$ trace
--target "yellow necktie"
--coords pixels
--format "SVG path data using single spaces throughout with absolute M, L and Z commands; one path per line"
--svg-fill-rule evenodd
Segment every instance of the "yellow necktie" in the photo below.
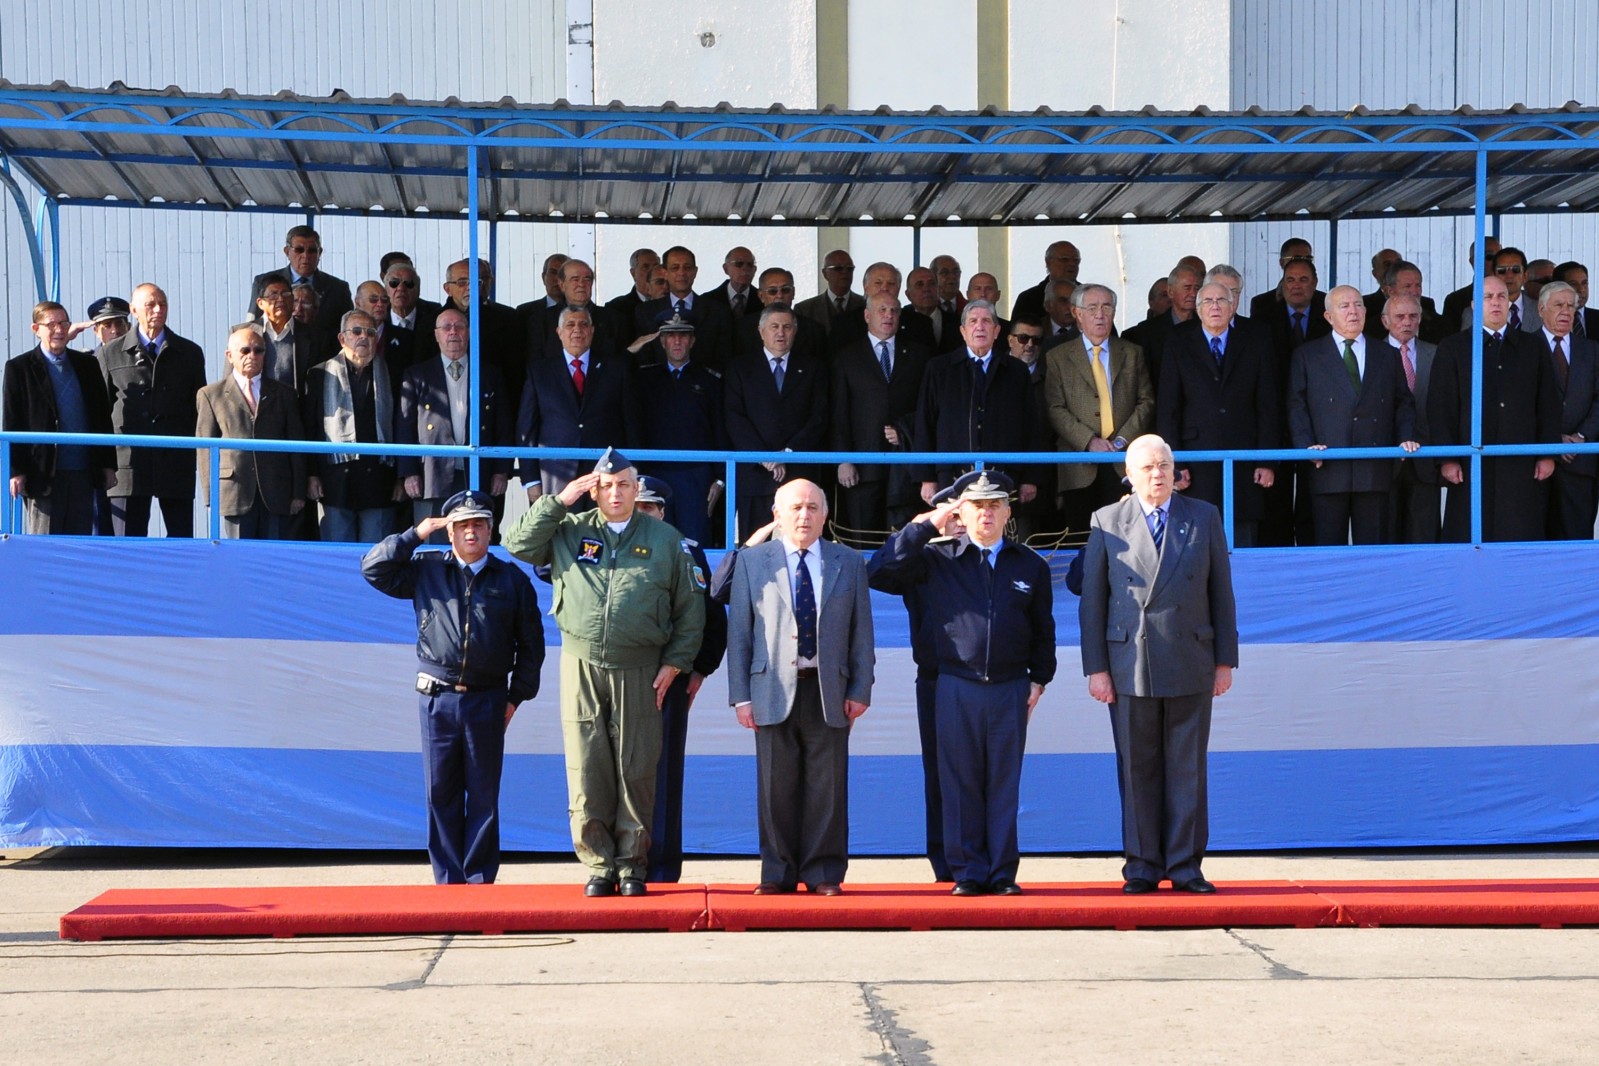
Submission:
M 1101 438 L 1108 441 L 1114 438 L 1114 425 L 1109 387 L 1104 367 L 1101 361 L 1102 346 L 1095 345 L 1093 351 L 1092 365 L 1094 381 L 1098 391 L 1099 407 L 1100 433 Z

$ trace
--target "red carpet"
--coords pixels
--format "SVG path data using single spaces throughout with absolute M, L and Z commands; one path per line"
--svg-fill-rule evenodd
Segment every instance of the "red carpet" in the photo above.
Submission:
M 1588 880 L 1508 880 L 1504 881 L 1226 882 L 1215 896 L 1192 896 L 1165 890 L 1144 896 L 1123 896 L 1119 883 L 1029 884 L 1021 897 L 954 898 L 946 885 L 846 884 L 843 896 L 823 899 L 806 894 L 753 896 L 748 885 L 654 885 L 646 898 L 586 899 L 580 885 L 270 887 L 199 889 L 129 889 L 108 891 L 60 918 L 62 939 L 477 933 L 809 929 L 1117 929 L 1156 928 L 1414 926 L 1538 926 L 1599 925 L 1599 882 Z

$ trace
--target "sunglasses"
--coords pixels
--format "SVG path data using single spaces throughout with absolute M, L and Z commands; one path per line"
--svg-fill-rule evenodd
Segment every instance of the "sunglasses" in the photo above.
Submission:
M 375 328 L 357 326 L 347 327 L 345 332 L 351 335 L 358 336 L 377 336 L 379 331 Z
M 393 289 L 417 289 L 419 284 L 418 279 L 397 279 L 387 282 L 387 287 Z

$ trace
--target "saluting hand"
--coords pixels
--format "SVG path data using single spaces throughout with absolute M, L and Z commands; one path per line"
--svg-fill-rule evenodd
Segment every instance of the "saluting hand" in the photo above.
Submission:
M 568 507 L 573 506 L 598 485 L 600 475 L 596 472 L 591 472 L 574 479 L 567 484 L 558 495 L 558 499 Z

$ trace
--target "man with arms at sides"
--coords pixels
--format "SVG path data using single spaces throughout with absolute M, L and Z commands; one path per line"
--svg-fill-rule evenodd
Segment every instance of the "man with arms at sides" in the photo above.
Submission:
M 192 437 L 196 422 L 196 395 L 207 384 L 205 357 L 199 346 L 166 328 L 169 299 L 156 284 L 143 283 L 134 290 L 129 302 L 137 326 L 116 340 L 101 346 L 95 353 L 108 387 L 114 433 Z M 154 498 L 159 500 L 168 537 L 192 537 L 197 454 L 189 449 L 118 448 L 117 482 L 108 492 L 113 526 L 116 536 L 147 536 Z
M 929 320 L 935 340 L 932 354 L 941 354 L 961 346 L 958 318 L 955 312 L 946 313 L 938 301 L 936 277 L 929 267 L 917 267 L 908 273 L 906 282 L 908 302 L 903 310 L 915 311 Z
M 617 332 L 616 341 L 619 349 L 629 348 L 639 335 L 635 317 L 640 306 L 660 295 L 651 291 L 650 281 L 651 273 L 660 263 L 659 256 L 650 248 L 639 248 L 632 253 L 629 260 L 629 270 L 632 286 L 627 292 L 608 301 L 605 305 L 612 318 L 613 325 Z
M 594 343 L 605 352 L 617 351 L 617 333 L 609 311 L 593 299 L 595 276 L 593 268 L 585 261 L 569 258 L 560 267 L 561 303 L 529 318 L 528 349 L 529 366 L 538 357 L 563 347 L 563 340 L 558 334 L 561 310 L 569 308 L 587 312 L 594 332 Z
M 793 311 L 785 304 L 767 303 L 758 318 L 763 347 L 759 354 L 748 352 L 737 357 L 723 378 L 726 436 L 734 450 L 763 452 L 820 450 L 827 446 L 828 394 L 827 374 L 821 361 L 792 350 L 798 323 Z M 781 462 L 769 460 L 739 466 L 737 500 L 739 536 L 745 536 L 768 520 L 777 486 L 798 472 Z
M 1387 300 L 1400 296 L 1415 298 L 1420 308 L 1420 324 L 1416 334 L 1421 340 L 1434 344 L 1448 333 L 1458 331 L 1456 326 L 1446 324 L 1438 314 L 1432 299 L 1422 294 L 1423 276 L 1418 266 L 1405 260 L 1398 260 L 1388 265 L 1382 290 L 1383 299 L 1373 311 L 1368 304 L 1367 329 L 1368 335 L 1381 339 L 1386 333 L 1381 319 L 1383 308 Z
M 197 395 L 196 438 L 304 440 L 299 398 L 290 387 L 263 375 L 267 344 L 258 323 L 235 325 L 228 338 L 227 353 L 231 374 L 202 388 Z M 305 455 L 297 453 L 225 450 L 221 450 L 220 500 L 210 500 L 210 450 L 199 451 L 200 474 L 208 502 L 222 511 L 221 534 L 226 539 L 285 539 L 290 520 L 304 509 L 306 498 Z
M 954 486 L 954 496 L 900 530 L 873 556 L 869 568 L 874 589 L 895 593 L 918 592 L 920 613 L 913 641 L 927 646 L 936 656 L 935 711 L 939 785 L 942 797 L 945 856 L 956 896 L 1017 895 L 1019 788 L 1028 721 L 1057 667 L 1052 581 L 1048 564 L 1031 549 L 1004 537 L 1012 482 L 1006 475 L 982 470 L 964 475 Z M 951 539 L 957 516 L 964 533 Z
M 678 531 L 636 511 L 639 477 L 629 460 L 608 448 L 592 472 L 572 480 L 559 492 L 541 496 L 510 530 L 505 545 L 519 560 L 551 567 L 556 620 L 561 632 L 561 718 L 574 852 L 589 872 L 586 896 L 645 896 L 662 735 L 662 708 L 673 681 L 692 671 L 705 626 L 704 599 Z M 586 495 L 598 504 L 594 509 L 574 514 L 572 508 Z
M 1063 240 L 1051 243 L 1045 251 L 1044 260 L 1047 275 L 1040 283 L 1018 294 L 1012 308 L 1012 318 L 1024 316 L 1041 317 L 1045 314 L 1044 299 L 1052 283 L 1062 281 L 1077 282 L 1082 257 L 1076 246 L 1070 241 Z
M 822 293 L 793 305 L 795 315 L 812 320 L 821 328 L 824 341 L 830 336 L 833 321 L 841 315 L 858 314 L 864 309 L 864 297 L 851 291 L 855 267 L 848 251 L 836 249 L 826 254 L 822 271 L 825 288 Z
M 1542 326 L 1538 339 L 1548 357 L 1561 402 L 1561 442 L 1568 444 L 1583 444 L 1599 438 L 1599 344 L 1592 340 L 1573 336 L 1572 326 L 1577 312 L 1575 291 L 1565 282 L 1548 282 L 1539 289 L 1538 308 Z M 1599 515 L 1599 488 L 1596 484 L 1599 455 L 1567 453 L 1558 459 L 1550 486 L 1549 539 L 1593 540 L 1596 515 Z
M 1147 434 L 1129 445 L 1127 467 L 1134 494 L 1097 511 L 1083 559 L 1083 589 L 1079 609 L 1082 660 L 1091 698 L 1110 706 L 1122 811 L 1124 893 L 1149 893 L 1167 878 L 1175 890 L 1203 894 L 1216 891 L 1201 870 L 1208 843 L 1207 751 L 1213 698 L 1228 692 L 1239 655 L 1236 609 L 1221 515 L 1210 503 L 1173 495 L 1174 465 L 1171 450 L 1161 438 Z
M 460 492 L 444 502 L 443 514 L 377 543 L 362 560 L 362 575 L 378 592 L 413 603 L 418 623 L 417 677 L 428 821 L 428 853 L 436 884 L 493 883 L 500 864 L 499 796 L 505 733 L 519 704 L 537 695 L 546 648 L 537 595 L 524 571 L 489 554 L 491 512 L 489 497 L 475 490 Z M 451 551 L 417 551 L 421 544 L 439 531 L 447 531 Z
M 1072 299 L 1080 340 L 1058 345 L 1047 354 L 1046 405 L 1058 452 L 1119 452 L 1152 425 L 1155 417 L 1154 389 L 1140 348 L 1130 341 L 1109 336 L 1116 305 L 1115 293 L 1103 285 L 1085 284 L 1073 291 Z M 1093 510 L 1123 495 L 1121 463 L 1098 464 L 1062 463 L 1057 470 L 1057 486 L 1061 492 L 1063 516 L 1069 530 L 1086 532 Z
M 703 635 L 690 672 L 675 677 L 661 705 L 662 743 L 658 766 L 654 816 L 651 828 L 647 878 L 648 882 L 673 883 L 680 881 L 683 858 L 682 803 L 689 711 L 704 681 L 720 667 L 727 644 L 726 608 L 712 600 L 709 593 L 709 565 L 701 546 L 687 537 L 680 542 L 691 563 L 695 589 L 702 599 L 705 614 Z M 664 522 L 664 510 L 673 493 L 670 487 L 657 477 L 640 475 L 635 507 L 639 514 Z
M 878 296 L 885 296 L 899 303 L 902 277 L 899 269 L 886 262 L 877 262 L 867 268 L 864 278 L 864 300 L 868 303 Z M 863 304 L 861 311 L 848 313 L 834 319 L 828 338 L 828 350 L 831 354 L 867 335 Z M 912 311 L 900 313 L 896 335 L 901 341 L 912 343 L 928 351 L 932 351 L 934 340 L 931 321 L 919 313 Z
M 531 357 L 521 394 L 515 437 L 522 447 L 598 448 L 631 443 L 631 430 L 637 423 L 631 368 L 608 345 L 598 340 L 589 310 L 566 305 L 558 314 L 558 348 L 537 353 Z M 557 493 L 578 474 L 580 460 L 533 457 L 522 457 L 518 470 L 530 503 L 544 493 Z
M 730 699 L 740 725 L 755 731 L 761 870 L 757 894 L 791 893 L 803 881 L 814 895 L 837 896 L 848 867 L 848 741 L 851 724 L 869 709 L 874 678 L 874 634 L 865 561 L 857 552 L 822 539 L 828 507 L 823 490 L 807 480 L 782 484 L 775 497 L 776 538 L 738 553 L 729 596 L 727 663 Z
M 1281 387 L 1275 374 L 1275 360 L 1267 332 L 1247 320 L 1235 320 L 1235 289 L 1215 280 L 1198 290 L 1196 327 L 1176 330 L 1169 341 L 1155 420 L 1163 438 L 1180 441 L 1180 448 L 1190 451 L 1270 449 L 1279 446 Z M 1267 489 L 1275 482 L 1275 468 L 1271 463 L 1236 462 L 1233 467 L 1234 546 L 1255 547 Z M 1223 470 L 1220 463 L 1180 464 L 1177 480 L 1189 497 L 1204 500 L 1220 510 L 1224 494 Z
M 867 335 L 836 351 L 833 362 L 830 448 L 843 452 L 889 452 L 910 450 L 911 429 L 929 355 L 924 348 L 897 338 L 901 310 L 896 299 L 881 293 L 869 298 L 865 314 Z M 838 524 L 854 538 L 875 545 L 890 529 L 899 527 L 913 512 L 919 489 L 907 465 L 842 462 L 838 465 L 839 505 Z
M 453 305 L 442 309 L 435 320 L 435 335 L 442 354 L 412 366 L 403 378 L 395 436 L 397 443 L 465 446 L 471 442 L 471 382 L 466 315 Z M 400 456 L 396 466 L 418 522 L 432 514 L 445 499 L 467 487 L 467 459 L 450 456 Z M 503 395 L 502 379 L 498 369 L 484 361 L 480 389 L 480 445 L 505 445 L 513 440 L 514 426 L 509 397 Z M 505 460 L 481 460 L 480 471 L 492 500 L 505 495 L 510 463 Z
M 497 368 L 507 384 L 512 386 L 523 379 L 527 369 L 528 345 L 522 317 L 512 308 L 493 299 L 495 276 L 487 260 L 478 259 L 478 294 L 479 340 L 482 362 Z M 474 313 L 470 300 L 470 260 L 462 259 L 448 265 L 443 288 L 449 299 L 447 304 L 469 318 Z
M 1326 318 L 1333 332 L 1295 349 L 1290 368 L 1288 419 L 1291 447 L 1310 449 L 1398 446 L 1410 452 L 1419 448 L 1414 429 L 1414 403 L 1395 349 L 1364 337 L 1364 301 L 1354 286 L 1337 286 L 1327 294 Z M 1320 546 L 1384 544 L 1389 534 L 1388 499 L 1394 464 L 1391 460 L 1313 461 L 1307 479 L 1315 541 Z
M 390 303 L 389 318 L 384 331 L 389 340 L 384 356 L 396 388 L 405 370 L 415 363 L 438 354 L 433 329 L 440 305 L 420 298 L 420 277 L 413 263 L 399 253 L 390 253 L 388 265 L 382 271 L 381 282 L 388 295 Z
M 708 369 L 717 374 L 723 374 L 735 352 L 733 322 L 727 306 L 697 295 L 692 288 L 698 273 L 694 252 L 685 247 L 675 246 L 665 252 L 662 259 L 666 272 L 668 290 L 665 296 L 640 305 L 635 314 L 635 337 L 654 334 L 663 323 L 675 315 L 693 323 L 696 328 L 696 358 Z M 636 360 L 639 365 L 665 361 L 658 340 L 651 342 L 640 350 Z
M 293 315 L 293 291 L 287 281 L 271 276 L 264 284 L 257 300 L 258 317 L 268 349 L 263 372 L 267 377 L 291 388 L 297 397 L 303 395 L 308 374 L 311 367 L 330 358 L 338 349 L 338 337 L 329 336 L 297 322 Z
M 1395 543 L 1436 543 L 1439 538 L 1441 501 L 1435 460 L 1418 456 L 1397 461 L 1390 490 L 1389 515 L 1392 532 L 1389 540 Z M 1427 424 L 1426 411 L 1429 384 L 1437 346 L 1418 338 L 1418 328 L 1423 316 L 1418 299 L 1412 295 L 1389 296 L 1382 313 L 1383 337 L 1390 346 L 1399 351 L 1401 368 L 1414 399 L 1415 417 L 1415 439 L 1423 445 L 1434 442 Z
M 1589 282 L 1589 272 L 1583 264 L 1571 260 L 1557 265 L 1553 273 L 1553 280 L 1565 282 L 1573 287 L 1577 303 L 1577 311 L 1573 320 L 1572 331 L 1574 336 L 1599 342 L 1599 310 L 1588 308 Z
M 1507 286 L 1499 276 L 1484 278 L 1482 364 L 1485 383 L 1482 392 L 1482 445 L 1560 442 L 1561 403 L 1551 363 L 1534 339 L 1508 327 L 1510 303 Z M 1537 541 L 1547 537 L 1548 483 L 1556 467 L 1553 448 L 1549 457 L 1515 456 L 1484 457 L 1481 464 L 1483 488 L 1482 533 L 1484 541 Z M 1438 347 L 1429 384 L 1428 425 L 1437 445 L 1462 445 L 1472 443 L 1472 334 L 1469 328 L 1445 339 Z M 1471 540 L 1469 460 L 1439 460 L 1439 478 L 1447 489 L 1442 540 L 1451 544 Z
M 46 300 L 32 309 L 32 331 L 39 342 L 32 350 L 10 359 L 5 366 L 2 428 L 13 432 L 112 433 L 110 406 L 98 363 L 91 354 L 67 349 L 71 317 L 61 304 Z M 116 480 L 116 450 L 106 446 L 11 443 L 8 506 L 18 495 L 24 498 L 26 532 L 30 534 L 91 535 L 96 529 L 97 498 Z
M 756 277 L 757 264 L 754 253 L 746 247 L 738 246 L 729 250 L 722 265 L 727 282 L 703 294 L 703 298 L 725 304 L 729 310 L 732 321 L 736 324 L 747 315 L 758 313 L 762 305 L 758 294 L 752 285 Z
M 1473 299 L 1473 284 L 1469 283 L 1447 294 L 1441 313 L 1446 327 L 1452 329 L 1471 329 L 1470 312 Z M 1502 245 L 1498 237 L 1489 236 L 1484 239 L 1485 255 L 1482 269 L 1485 277 L 1494 276 L 1494 260 Z M 1468 249 L 1468 267 L 1476 268 L 1476 247 L 1474 242 Z
M 350 287 L 347 282 L 320 269 L 323 248 L 317 230 L 307 225 L 298 225 L 289 229 L 283 251 L 286 261 L 286 266 L 256 276 L 252 284 L 248 317 L 258 320 L 260 314 L 257 301 L 268 280 L 279 277 L 292 287 L 309 284 L 318 295 L 318 308 L 311 332 L 320 336 L 321 351 L 333 351 L 337 345 L 335 338 L 342 315 L 354 307 Z
M 1026 368 L 997 348 L 999 327 L 993 306 L 984 300 L 969 300 L 961 313 L 963 348 L 929 360 L 917 409 L 913 438 L 919 451 L 982 453 L 1030 452 L 1042 450 L 1042 435 L 1031 416 L 1031 378 Z M 964 469 L 964 463 L 914 467 L 921 482 L 921 498 L 928 502 L 940 488 L 953 484 Z M 1038 491 L 1025 468 L 1017 473 L 1020 501 L 1032 502 Z
M 636 395 L 644 399 L 638 404 L 637 443 L 648 449 L 695 451 L 726 450 L 722 380 L 692 358 L 696 334 L 692 323 L 674 316 L 657 331 L 667 361 L 642 367 L 635 372 Z M 711 462 L 656 462 L 652 466 L 652 479 L 670 488 L 663 494 L 666 521 L 695 543 L 706 543 L 708 534 L 721 538 L 709 520 L 725 489 L 722 464 Z
M 756 354 L 762 350 L 763 343 L 760 331 L 760 310 L 769 305 L 790 305 L 795 291 L 792 273 L 781 267 L 768 267 L 760 273 L 757 291 L 762 302 L 761 307 L 737 320 L 734 326 L 734 357 Z M 808 359 L 814 359 L 826 364 L 829 353 L 826 333 L 814 320 L 796 315 L 795 332 L 791 351 Z
M 341 350 L 335 357 L 312 368 L 307 380 L 304 422 L 309 439 L 343 443 L 394 443 L 398 394 L 387 367 L 385 355 L 376 349 L 374 323 L 364 311 L 347 312 L 341 328 Z M 393 458 L 350 453 L 320 454 L 312 460 L 317 473 L 308 479 L 308 499 L 321 502 L 323 512 L 320 530 L 322 541 L 372 543 L 385 537 L 392 526 L 396 503 L 405 498 Z

